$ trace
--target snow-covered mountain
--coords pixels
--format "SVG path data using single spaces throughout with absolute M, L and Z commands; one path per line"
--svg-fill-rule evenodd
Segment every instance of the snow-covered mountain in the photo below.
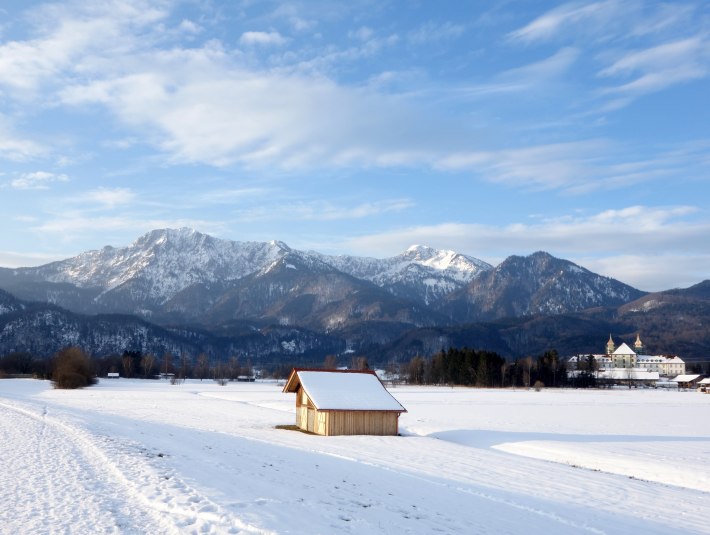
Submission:
M 198 318 L 226 319 L 249 318 L 277 319 L 281 322 L 292 322 L 296 309 L 318 326 L 347 324 L 350 317 L 362 317 L 364 309 L 368 319 L 395 318 L 417 318 L 416 324 L 431 324 L 433 311 L 416 310 L 466 285 L 482 271 L 492 268 L 485 262 L 450 251 L 441 251 L 416 245 L 400 255 L 387 259 L 361 258 L 350 256 L 330 256 L 292 249 L 282 242 L 241 242 L 218 239 L 190 229 L 163 229 L 149 232 L 127 247 L 107 247 L 39 267 L 0 271 L 0 285 L 25 299 L 51 302 L 81 313 L 112 312 L 132 313 L 162 321 L 194 321 Z M 335 309 L 334 301 L 341 301 L 343 306 L 331 319 L 322 316 L 325 304 Z M 298 276 L 283 277 L 290 270 L 298 271 Z M 303 302 L 312 302 L 313 306 L 306 312 Z M 263 295 L 256 295 L 255 288 L 261 288 Z M 384 293 L 375 292 L 373 287 L 379 287 Z M 277 268 L 286 268 L 277 274 Z
M 239 279 L 271 264 L 288 252 L 290 248 L 281 242 L 239 242 L 218 239 L 191 229 L 183 228 L 155 230 L 142 236 L 129 246 L 118 248 L 107 246 L 100 250 L 84 252 L 75 257 L 34 268 L 16 270 L 31 278 L 56 283 L 70 283 L 82 288 L 100 288 L 105 293 L 137 280 L 142 281 L 146 298 L 158 302 L 163 302 L 193 284 L 224 283 Z
M 359 324 L 376 322 L 410 328 L 541 314 L 561 314 L 598 306 L 616 306 L 641 297 L 642 292 L 545 253 L 536 253 L 527 257 L 512 256 L 495 268 L 478 259 L 451 251 L 443 251 L 417 245 L 394 257 L 382 259 L 327 255 L 295 250 L 281 242 L 239 242 L 219 239 L 188 229 L 151 231 L 126 247 L 108 247 L 35 268 L 0 269 L 0 287 L 23 299 L 49 302 L 79 313 L 130 313 L 163 325 L 198 324 L 214 330 L 226 323 L 247 321 L 257 325 L 299 326 L 319 332 L 352 329 Z
M 446 296 L 437 306 L 459 321 L 483 321 L 507 317 L 519 317 L 539 314 L 546 315 L 558 315 L 601 306 L 618 306 L 641 297 L 644 293 L 619 281 L 593 273 L 586 269 L 566 260 L 556 258 L 543 251 L 525 257 L 511 256 L 495 268 L 483 273 L 464 288 Z
M 401 254 L 390 258 L 380 259 L 342 255 L 337 256 L 319 255 L 322 260 L 334 267 L 357 278 L 367 280 L 387 290 L 394 295 L 422 302 L 428 305 L 448 294 L 467 285 L 482 272 L 492 269 L 491 265 L 481 260 L 448 250 L 439 250 L 420 245 L 414 245 Z
M 426 354 L 454 344 L 488 348 L 509 355 L 527 354 L 555 340 L 561 350 L 588 339 L 595 344 L 599 332 L 650 332 L 674 318 L 664 331 L 677 332 L 679 324 L 697 340 L 706 340 L 707 282 L 684 292 L 668 292 L 639 300 L 645 293 L 542 251 L 528 256 L 511 256 L 494 268 L 476 258 L 416 245 L 399 255 L 385 259 L 333 256 L 295 250 L 280 242 L 237 242 L 217 239 L 188 229 L 152 231 L 125 248 L 108 247 L 40 267 L 0 270 L 0 352 L 25 350 L 45 355 L 74 342 L 100 354 L 138 348 L 143 351 L 206 351 L 211 355 L 247 355 L 272 358 L 322 359 L 324 355 L 357 352 L 377 359 Z M 688 354 L 700 354 L 705 346 L 697 342 L 684 348 Z M 646 306 L 645 302 L 664 303 L 664 307 Z M 684 322 L 686 317 L 696 318 L 695 324 Z

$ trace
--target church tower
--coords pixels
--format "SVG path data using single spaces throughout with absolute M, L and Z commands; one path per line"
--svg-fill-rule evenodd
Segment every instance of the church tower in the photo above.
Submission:
M 641 334 L 637 333 L 637 337 L 635 342 L 634 345 L 634 350 L 637 355 L 643 354 L 644 350 L 644 347 L 642 342 L 640 339 L 640 335 Z
M 610 333 L 609 339 L 606 345 L 606 355 L 611 355 L 615 350 L 615 345 L 612 338 L 611 334 Z

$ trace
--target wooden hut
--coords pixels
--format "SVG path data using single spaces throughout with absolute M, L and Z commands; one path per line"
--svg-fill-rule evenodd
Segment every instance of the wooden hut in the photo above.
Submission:
M 374 372 L 370 371 L 293 369 L 283 389 L 284 393 L 296 393 L 296 424 L 301 429 L 321 435 L 398 435 L 398 416 L 406 410 L 387 390 Z

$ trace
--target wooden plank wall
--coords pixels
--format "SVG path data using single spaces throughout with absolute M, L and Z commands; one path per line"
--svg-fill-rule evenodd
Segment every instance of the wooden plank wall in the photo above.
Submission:
M 324 430 L 324 434 L 331 435 L 398 435 L 398 413 L 386 412 L 362 411 L 332 411 L 325 413 L 327 416 L 327 422 Z

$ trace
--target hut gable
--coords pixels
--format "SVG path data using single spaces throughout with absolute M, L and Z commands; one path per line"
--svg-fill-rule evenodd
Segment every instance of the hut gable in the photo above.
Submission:
M 370 371 L 310 370 L 294 369 L 283 389 L 284 393 L 296 393 L 296 423 L 301 428 L 318 434 L 329 435 L 346 435 L 361 434 L 390 435 L 397 434 L 398 418 L 400 414 L 407 411 L 386 389 L 374 372 Z

